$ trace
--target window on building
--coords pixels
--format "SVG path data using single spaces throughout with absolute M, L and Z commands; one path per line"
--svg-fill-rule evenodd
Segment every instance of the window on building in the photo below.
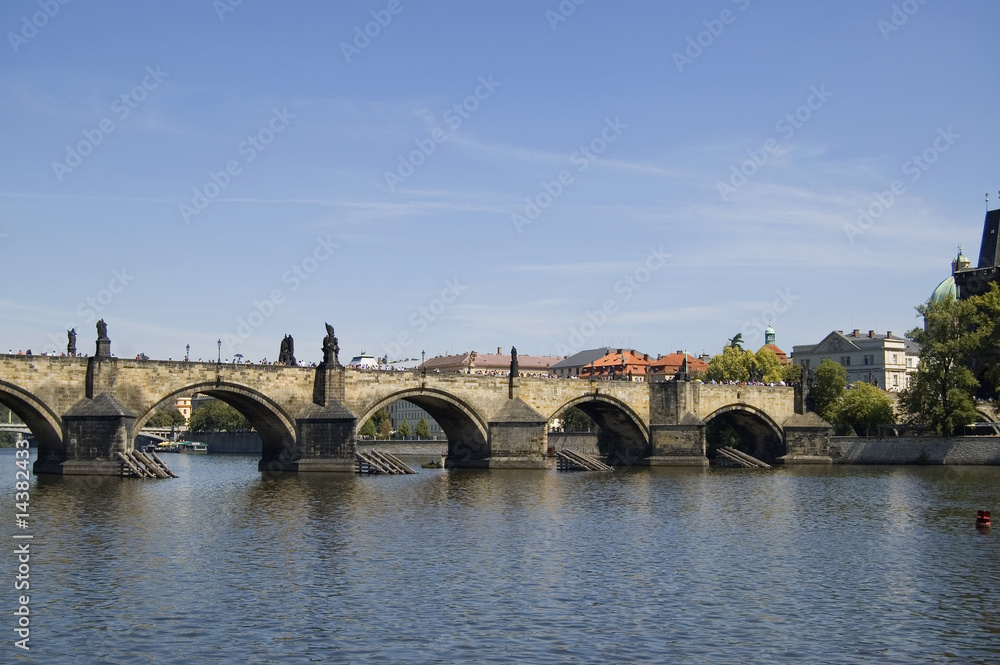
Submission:
M 898 354 L 892 354 L 892 363 L 895 364 L 893 365 L 898 364 Z
M 899 383 L 897 374 L 893 374 L 892 378 L 893 380 L 893 385 L 894 387 L 898 387 Z
M 913 365 L 912 360 L 913 362 L 913 358 L 911 357 L 907 357 L 906 360 L 906 366 L 908 367 L 912 367 Z
M 846 366 L 850 366 L 850 356 L 842 356 L 840 360 L 840 364 L 841 364 L 846 367 Z

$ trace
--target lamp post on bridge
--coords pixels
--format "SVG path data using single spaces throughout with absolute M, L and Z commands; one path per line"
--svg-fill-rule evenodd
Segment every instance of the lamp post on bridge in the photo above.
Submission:
M 221 364 L 221 343 L 222 345 L 221 338 L 217 341 L 218 347 L 218 357 L 217 364 Z
M 189 361 L 190 344 L 187 344 L 186 347 L 185 362 Z

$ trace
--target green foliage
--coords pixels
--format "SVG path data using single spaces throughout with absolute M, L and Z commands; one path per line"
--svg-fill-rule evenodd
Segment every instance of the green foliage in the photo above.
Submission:
M 858 381 L 851 385 L 850 389 L 844 392 L 839 399 L 832 404 L 828 410 L 830 419 L 842 432 L 850 429 L 859 434 L 870 435 L 878 425 L 895 424 L 895 416 L 891 399 L 883 390 L 866 382 Z
M 399 437 L 404 439 L 410 436 L 411 430 L 409 423 L 404 419 L 397 428 L 397 434 Z
M 202 405 L 193 411 L 189 421 L 189 429 L 193 432 L 206 432 L 223 430 L 228 431 L 241 431 L 250 429 L 250 424 L 244 416 L 234 408 L 219 400 L 213 400 Z
M 16 447 L 17 434 L 13 432 L 0 432 L 0 448 L 12 448 Z
M 430 439 L 430 427 L 425 417 L 421 417 L 415 426 L 414 433 L 418 439 Z
M 569 432 L 574 431 L 591 431 L 595 428 L 595 424 L 591 418 L 579 408 L 575 407 L 571 407 L 562 411 L 561 416 L 563 431 Z
M 185 424 L 185 420 L 182 414 L 176 408 L 170 407 L 159 410 L 145 422 L 147 427 L 163 427 L 180 426 Z
M 937 433 L 947 436 L 954 435 L 961 427 L 975 421 L 977 417 L 973 396 L 979 384 L 969 365 L 983 353 L 982 345 L 990 336 L 992 324 L 983 320 L 984 316 L 972 299 L 959 301 L 950 296 L 941 300 L 918 306 L 917 311 L 924 316 L 925 326 L 908 332 L 907 337 L 921 344 L 920 363 L 909 388 L 900 394 L 900 404 L 907 414 L 907 422 L 925 424 Z
M 710 381 L 725 382 L 733 381 L 742 382 L 749 381 L 752 368 L 756 367 L 756 355 L 731 344 L 724 348 L 722 353 L 714 356 L 710 359 L 708 369 L 705 374 L 705 379 Z
M 13 424 L 22 424 L 21 419 L 6 406 L 0 405 L 0 423 Z
M 798 384 L 801 380 L 802 370 L 802 366 L 797 364 L 793 364 L 790 362 L 783 367 L 783 379 L 787 385 Z
M 979 395 L 994 400 L 994 406 L 1000 408 L 1000 356 L 1000 285 L 992 281 L 988 292 L 967 299 L 977 309 L 978 317 L 976 323 L 979 327 L 979 340 L 973 363 L 973 368 L 980 382 Z
M 363 425 L 359 432 L 362 436 L 369 437 L 374 439 L 377 434 L 377 430 L 372 419 L 368 419 Z
M 816 370 L 814 384 L 810 391 L 814 411 L 828 421 L 832 418 L 831 408 L 844 392 L 847 378 L 846 368 L 825 357 Z
M 783 369 L 780 361 L 774 351 L 766 347 L 761 347 L 756 353 L 754 359 L 758 374 L 765 383 L 776 383 L 782 380 L 783 376 Z
M 734 337 L 729 339 L 729 348 L 736 348 L 742 350 L 742 344 L 743 340 L 742 333 L 737 333 Z

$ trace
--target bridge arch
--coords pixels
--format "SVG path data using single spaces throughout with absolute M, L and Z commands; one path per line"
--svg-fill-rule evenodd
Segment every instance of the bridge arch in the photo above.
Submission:
M 648 425 L 643 420 L 628 404 L 614 397 L 603 394 L 586 394 L 572 399 L 564 403 L 549 416 L 550 421 L 568 408 L 577 407 L 592 419 L 602 431 L 598 438 L 598 445 L 601 452 L 613 465 L 640 465 L 651 456 L 652 452 Z
M 161 405 L 171 403 L 178 395 L 199 393 L 213 397 L 231 406 L 241 413 L 249 421 L 262 441 L 262 459 L 285 459 L 294 454 L 295 446 L 295 429 L 294 420 L 273 400 L 262 393 L 246 386 L 234 383 L 212 381 L 195 383 L 175 389 L 147 408 L 136 420 L 135 429 L 137 433 Z
M 721 423 L 726 425 L 735 432 L 739 440 L 735 448 L 764 461 L 772 462 L 787 453 L 782 429 L 767 412 L 751 405 L 739 403 L 722 406 L 702 419 L 706 424 L 707 453 L 711 456 L 716 447 L 730 444 L 711 440 L 713 433 Z
M 441 427 L 447 436 L 448 444 L 448 458 L 466 461 L 489 458 L 489 446 L 488 425 L 486 421 L 476 410 L 463 400 L 445 391 L 431 388 L 411 388 L 397 391 L 380 399 L 371 405 L 361 414 L 356 423 L 355 430 L 356 439 L 362 426 L 379 410 L 398 400 L 406 400 L 427 411 Z
M 31 393 L 11 383 L 0 380 L 0 402 L 18 416 L 34 436 L 37 446 L 37 459 L 58 463 L 67 459 L 61 418 L 47 405 Z

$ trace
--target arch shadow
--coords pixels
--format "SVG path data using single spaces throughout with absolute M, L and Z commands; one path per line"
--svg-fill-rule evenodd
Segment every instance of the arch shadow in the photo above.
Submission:
M 763 410 L 747 404 L 731 404 L 720 408 L 703 418 L 706 425 L 707 437 L 714 429 L 710 426 L 713 421 L 720 420 L 734 430 L 740 441 L 732 447 L 770 464 L 787 453 L 783 431 L 779 425 Z M 714 450 L 724 444 L 717 441 L 706 440 L 707 454 L 711 457 Z
M 598 447 L 608 464 L 615 466 L 630 466 L 647 464 L 652 452 L 649 430 L 648 426 L 629 405 L 611 396 L 600 394 L 588 394 L 574 398 L 560 406 L 549 417 L 550 421 L 568 408 L 577 407 L 593 420 L 601 430 L 598 436 Z
M 401 390 L 380 399 L 359 416 L 355 426 L 355 440 L 363 425 L 379 410 L 398 400 L 405 400 L 427 411 L 441 427 L 447 437 L 448 447 L 448 458 L 449 462 L 466 464 L 473 462 L 488 460 L 490 455 L 488 429 L 487 423 L 477 411 L 464 401 L 447 392 L 432 388 L 411 388 Z
M 295 459 L 295 429 L 294 420 L 274 401 L 262 393 L 246 386 L 232 383 L 200 382 L 174 390 L 155 403 L 136 419 L 135 430 L 137 434 L 157 409 L 175 399 L 178 395 L 198 393 L 211 396 L 231 406 L 241 413 L 251 424 L 262 441 L 262 459 Z
M 37 445 L 37 460 L 49 463 L 60 463 L 66 460 L 66 449 L 63 433 L 62 419 L 46 404 L 29 392 L 11 383 L 0 380 L 0 402 L 19 417 L 35 438 Z

